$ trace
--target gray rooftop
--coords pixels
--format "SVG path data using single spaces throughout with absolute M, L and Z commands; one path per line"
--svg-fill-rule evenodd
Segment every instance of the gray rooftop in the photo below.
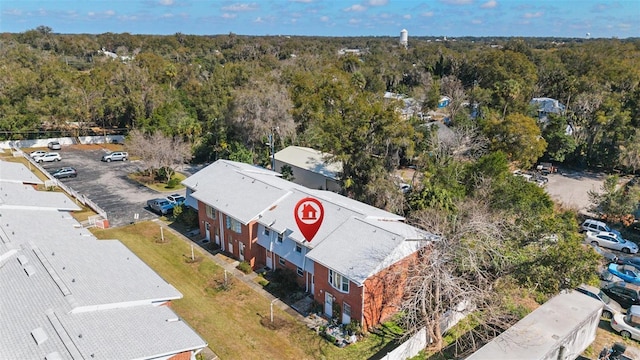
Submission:
M 280 233 L 284 233 L 291 239 L 300 243 L 311 249 L 307 256 L 317 262 L 342 273 L 360 285 L 365 279 L 416 251 L 424 242 L 419 239 L 436 240 L 433 236 L 403 222 L 404 218 L 399 216 L 329 191 L 313 190 L 283 179 L 268 170 L 254 171 L 250 165 L 237 163 L 226 160 L 219 160 L 182 182 L 194 190 L 193 197 L 241 221 L 246 224 L 253 220 Z M 322 202 L 324 210 L 324 220 L 317 234 L 310 242 L 306 242 L 295 221 L 294 208 L 301 199 L 311 196 Z
M 58 198 L 62 193 L 42 192 L 42 203 L 32 202 L 34 189 L 20 184 L 5 182 L 0 178 L 0 287 L 0 315 L 4 322 L 0 329 L 0 359 L 151 359 L 205 347 L 205 341 L 175 315 L 169 307 L 160 305 L 182 296 L 176 289 L 165 281 L 121 243 L 115 240 L 98 240 L 65 211 L 60 211 L 55 206 L 45 207 L 43 203 L 57 203 L 46 198 Z
M 467 358 L 467 360 L 476 360 L 493 359 L 497 360 L 526 359 L 555 359 L 554 352 L 558 351 L 560 346 L 567 343 L 572 344 L 576 342 L 575 337 L 580 336 L 582 341 L 587 340 L 588 334 L 577 332 L 589 324 L 591 317 L 596 317 L 594 327 L 597 327 L 600 316 L 599 312 L 604 305 L 599 301 L 574 291 L 558 294 L 539 307 L 524 318 Z M 574 354 L 573 359 L 580 354 Z M 568 352 L 565 356 L 571 356 Z
M 329 162 L 330 154 L 325 153 L 311 148 L 296 146 L 289 146 L 274 155 L 275 159 L 312 172 L 320 174 L 332 179 L 337 179 L 337 174 L 342 171 L 342 163 L 338 161 L 333 162 Z
M 48 210 L 78 211 L 82 208 L 76 204 L 65 193 L 59 192 L 52 192 L 38 191 L 31 185 L 25 185 L 20 183 L 0 181 L 0 206 L 5 209 L 14 208 L 37 208 L 41 210 Z
M 38 178 L 34 173 L 21 163 L 16 162 L 0 161 L 0 181 L 5 182 L 23 183 L 34 184 L 43 184 L 43 181 Z
M 286 194 L 288 190 L 278 187 L 281 183 L 277 184 L 273 182 L 272 178 L 280 179 L 277 173 L 247 164 L 223 160 L 219 160 L 186 179 L 182 183 L 193 190 L 192 197 L 217 209 L 246 224 L 256 219 L 259 213 L 268 207 Z

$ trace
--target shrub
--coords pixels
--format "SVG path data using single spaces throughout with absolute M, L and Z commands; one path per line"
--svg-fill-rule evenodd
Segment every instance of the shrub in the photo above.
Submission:
M 167 184 L 167 188 L 172 189 L 176 187 L 180 184 L 180 180 L 174 177 L 169 180 Z
M 179 214 L 176 214 L 174 208 L 174 215 L 177 221 L 183 224 L 189 228 L 195 228 L 199 226 L 198 220 L 198 216 L 197 212 L 193 209 L 189 207 L 182 207 L 182 208 Z
M 362 333 L 362 329 L 358 321 L 352 319 L 350 323 L 345 325 L 345 331 L 350 335 L 354 334 L 359 335 L 363 334 Z
M 243 273 L 248 274 L 252 271 L 250 263 L 246 261 L 243 261 L 239 263 L 236 268 L 243 272 Z

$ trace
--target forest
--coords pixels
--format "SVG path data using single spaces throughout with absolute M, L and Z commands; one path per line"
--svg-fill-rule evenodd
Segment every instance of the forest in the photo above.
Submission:
M 276 152 L 289 145 L 312 147 L 332 155 L 327 161 L 342 161 L 341 183 L 344 195 L 405 216 L 408 221 L 448 239 L 432 247 L 425 266 L 414 269 L 408 287 L 438 289 L 439 299 L 411 298 L 403 305 L 404 325 L 409 332 L 426 324 L 440 323 L 432 317 L 457 298 L 472 294 L 478 308 L 497 310 L 479 312 L 479 323 L 487 324 L 521 314 L 512 289 L 537 294 L 539 299 L 596 279 L 597 253 L 581 245 L 576 210 L 557 207 L 542 188 L 510 174 L 515 169 L 530 169 L 543 160 L 574 167 L 634 175 L 640 168 L 640 39 L 464 38 L 457 39 L 411 38 L 406 48 L 390 37 L 327 38 L 286 36 L 190 35 L 153 36 L 109 33 L 61 35 L 44 25 L 22 33 L 0 33 L 0 139 L 5 140 L 112 133 L 127 134 L 135 129 L 148 134 L 157 132 L 190 143 L 194 163 L 228 159 L 269 166 L 271 136 Z M 407 195 L 398 190 L 394 170 L 409 165 L 419 174 Z M 532 98 L 553 98 L 565 107 L 562 112 L 549 114 L 542 122 Z M 441 139 L 430 122 L 444 122 L 454 135 Z M 402 98 L 413 98 L 415 111 L 406 116 Z M 455 274 L 453 281 L 444 285 L 436 274 Z M 438 105 L 444 95 L 450 100 L 446 108 Z M 385 98 L 387 92 L 400 95 L 402 100 Z M 433 306 L 427 314 L 417 310 Z

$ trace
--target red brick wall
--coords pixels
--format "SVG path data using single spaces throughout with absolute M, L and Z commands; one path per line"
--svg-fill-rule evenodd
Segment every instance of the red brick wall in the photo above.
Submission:
M 406 280 L 407 268 L 416 259 L 416 255 L 412 255 L 366 280 L 363 287 L 359 287 L 351 281 L 349 285 L 349 293 L 344 293 L 334 288 L 328 281 L 328 269 L 316 263 L 314 267 L 315 277 L 315 287 L 314 300 L 321 304 L 324 312 L 325 293 L 330 293 L 334 298 L 334 303 L 338 303 L 343 311 L 343 303 L 347 302 L 351 307 L 351 319 L 361 322 L 364 331 L 386 320 L 397 312 L 403 295 L 404 284 Z
M 401 303 L 407 274 L 407 268 L 418 258 L 416 253 L 387 268 L 366 280 L 364 286 L 365 289 L 364 302 L 365 311 L 364 316 L 366 324 L 362 327 L 371 327 L 385 321 L 397 312 Z
M 176 354 L 169 358 L 169 360 L 190 360 L 191 358 L 191 351 L 185 351 L 187 352 L 183 352 Z
M 314 300 L 321 304 L 322 304 L 323 314 L 324 312 L 325 295 L 327 292 L 334 296 L 334 303 L 339 304 L 342 312 L 344 302 L 348 303 L 351 307 L 351 319 L 360 322 L 363 314 L 362 307 L 362 287 L 358 287 L 355 283 L 351 282 L 349 284 L 349 293 L 344 293 L 334 288 L 328 281 L 328 269 L 319 264 L 315 263 L 314 265 L 315 281 L 315 293 L 313 294 Z M 342 321 L 341 315 L 338 321 Z
M 285 260 L 285 265 L 281 265 L 279 261 L 280 256 L 276 254 L 273 254 L 274 260 L 274 269 L 281 269 L 285 268 L 293 272 L 295 276 L 296 281 L 301 288 L 305 289 L 306 284 L 305 283 L 307 276 L 306 272 L 304 270 L 302 276 L 297 276 L 297 266 L 290 262 Z M 266 250 L 265 253 L 266 255 Z
M 227 253 L 233 257 L 239 260 L 240 252 L 240 243 L 245 244 L 244 253 L 244 260 L 250 263 L 253 269 L 256 264 L 256 260 L 264 251 L 261 247 L 257 245 L 257 231 L 258 225 L 256 221 L 252 222 L 247 225 L 241 225 L 241 233 L 237 233 L 231 230 L 226 228 L 226 219 L 227 215 L 216 210 L 216 219 L 209 218 L 206 213 L 206 205 L 198 200 L 198 206 L 199 226 L 201 234 L 206 234 L 205 226 L 205 222 L 210 223 L 211 241 L 214 242 L 217 228 L 220 235 L 221 244 Z M 228 245 L 230 238 L 233 245 L 232 251 L 229 251 Z

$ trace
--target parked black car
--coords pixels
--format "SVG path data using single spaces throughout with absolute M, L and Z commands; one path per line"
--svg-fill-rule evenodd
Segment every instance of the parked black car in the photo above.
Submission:
M 601 290 L 608 296 L 612 299 L 619 303 L 622 308 L 627 309 L 633 305 L 640 305 L 640 285 L 631 284 L 622 281 L 606 284 Z

